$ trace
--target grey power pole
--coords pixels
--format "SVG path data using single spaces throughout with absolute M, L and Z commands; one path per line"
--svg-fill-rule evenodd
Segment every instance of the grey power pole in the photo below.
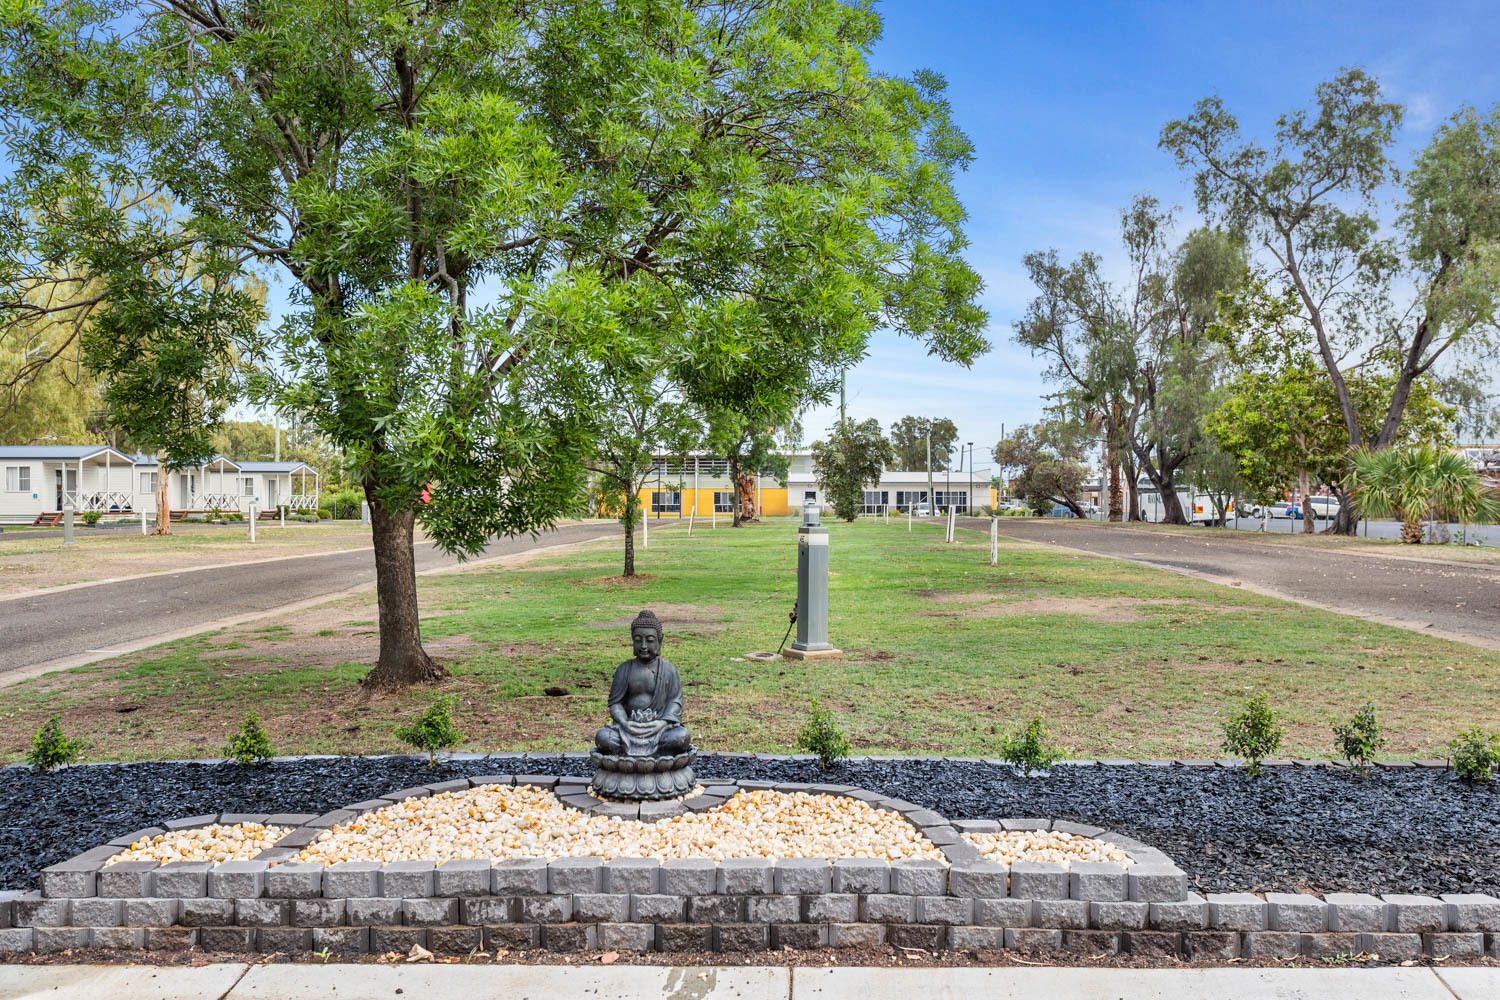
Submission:
M 928 476 L 929 491 L 927 501 L 929 509 L 929 516 L 935 515 L 936 511 L 934 484 L 932 470 L 931 427 L 930 419 L 927 423 L 926 446 L 926 469 Z

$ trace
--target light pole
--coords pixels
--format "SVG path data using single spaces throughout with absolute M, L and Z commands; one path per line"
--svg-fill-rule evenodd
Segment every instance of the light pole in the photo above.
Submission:
M 935 516 L 936 512 L 935 494 L 933 481 L 932 466 L 931 435 L 931 423 L 930 419 L 927 423 L 926 438 L 926 468 L 928 475 L 928 489 L 927 504 L 929 511 L 929 516 Z
M 972 490 L 973 492 L 973 475 L 974 471 L 973 464 L 973 441 L 965 443 L 969 453 L 969 458 L 968 469 L 969 473 L 968 492 L 966 495 L 966 509 L 965 513 L 972 514 L 974 508 Z

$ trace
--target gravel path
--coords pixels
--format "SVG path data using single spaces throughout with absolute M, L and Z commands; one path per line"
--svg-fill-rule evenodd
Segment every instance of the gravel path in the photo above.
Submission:
M 1440 768 L 1380 769 L 1366 779 L 1332 767 L 1269 768 L 1258 781 L 1233 768 L 1140 765 L 1060 766 L 1045 776 L 1022 781 L 1005 768 L 980 763 L 921 759 L 852 761 L 825 775 L 808 761 L 701 755 L 699 777 L 848 783 L 927 806 L 949 818 L 1047 817 L 1089 823 L 1140 839 L 1164 851 L 1181 865 L 1198 891 L 1500 892 L 1500 788 L 1468 788 Z M 128 832 L 170 819 L 211 812 L 325 811 L 396 789 L 463 775 L 514 773 L 586 775 L 587 759 L 542 755 L 451 761 L 429 770 L 423 760 L 408 758 L 338 758 L 275 762 L 255 769 L 207 762 L 81 766 L 41 776 L 23 768 L 6 768 L 0 781 L 0 888 L 30 888 L 39 869 Z
M 1000 532 L 1008 537 L 1127 559 L 1221 582 L 1238 581 L 1248 588 L 1348 614 L 1491 648 L 1500 648 L 1500 566 L 1301 549 L 1291 545 L 1264 543 L 1246 535 L 1206 529 L 1188 535 L 1049 519 L 1000 518 Z M 960 519 L 961 526 L 989 531 L 988 519 Z

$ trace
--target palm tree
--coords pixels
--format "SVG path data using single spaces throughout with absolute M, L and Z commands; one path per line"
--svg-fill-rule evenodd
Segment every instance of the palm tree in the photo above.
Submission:
M 1422 520 L 1437 517 L 1464 522 L 1500 520 L 1500 495 L 1488 488 L 1475 470 L 1460 453 L 1431 444 L 1425 444 L 1404 449 L 1362 450 L 1354 454 L 1354 498 L 1361 516 L 1391 514 L 1402 522 L 1402 542 L 1415 545 L 1422 541 Z

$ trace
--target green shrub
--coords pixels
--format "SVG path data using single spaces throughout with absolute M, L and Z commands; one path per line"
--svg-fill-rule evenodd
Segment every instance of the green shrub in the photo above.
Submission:
M 332 518 L 343 520 L 359 520 L 361 515 L 361 505 L 365 498 L 364 491 L 356 486 L 326 493 L 320 497 L 320 507 L 328 509 Z
M 1048 743 L 1045 725 L 1040 717 L 1034 717 L 1018 732 L 1004 739 L 1001 746 L 1001 758 L 1018 768 L 1026 778 L 1036 771 L 1045 771 L 1065 755 Z
M 1487 783 L 1493 780 L 1495 770 L 1500 768 L 1500 734 L 1488 733 L 1476 726 L 1462 732 L 1449 744 L 1449 758 L 1452 769 L 1461 779 L 1478 783 Z
M 394 731 L 397 738 L 418 750 L 427 752 L 430 767 L 434 766 L 434 753 L 455 746 L 463 737 L 454 724 L 451 712 L 453 698 L 449 695 L 436 698 L 416 723 L 410 726 L 399 727 Z
M 247 715 L 239 731 L 232 735 L 225 747 L 225 756 L 243 765 L 251 765 L 265 762 L 274 756 L 274 749 L 269 736 L 255 712 L 251 711 Z
M 1261 761 L 1276 752 L 1282 744 L 1284 730 L 1276 723 L 1274 713 L 1267 703 L 1266 696 L 1262 693 L 1250 699 L 1241 713 L 1231 716 L 1224 724 L 1223 749 L 1245 759 L 1248 773 L 1252 778 L 1261 774 Z
M 1027 509 L 1023 508 L 1008 508 L 1001 511 L 1002 516 L 1011 517 L 1025 517 L 1030 516 L 1031 512 Z
M 1361 773 L 1367 773 L 1371 762 L 1386 742 L 1380 732 L 1375 706 L 1372 701 L 1366 701 L 1347 723 L 1334 723 L 1332 727 L 1337 752 L 1353 767 Z
M 39 771 L 48 772 L 59 766 L 76 762 L 84 748 L 84 742 L 79 739 L 70 739 L 64 736 L 58 716 L 53 716 L 38 730 L 33 739 L 32 748 L 25 760 Z
M 82 513 L 82 521 L 85 526 L 92 527 L 96 526 L 99 522 L 101 518 L 101 512 L 92 510 Z
M 837 725 L 832 712 L 822 707 L 815 698 L 810 703 L 809 720 L 798 737 L 797 749 L 813 754 L 817 757 L 821 770 L 829 770 L 840 760 L 849 756 L 852 748 L 847 736 Z

